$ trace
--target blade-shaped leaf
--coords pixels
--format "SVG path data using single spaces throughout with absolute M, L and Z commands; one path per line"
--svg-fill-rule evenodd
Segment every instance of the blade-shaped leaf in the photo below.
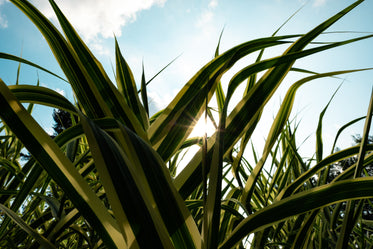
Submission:
M 0 52 L 0 59 L 4 59 L 13 61 L 17 61 L 21 64 L 22 63 L 26 64 L 41 70 L 50 74 L 68 83 L 65 79 L 46 69 L 34 63 L 20 57 L 15 56 L 10 54 Z M 18 77 L 16 78 L 18 79 Z M 16 81 L 18 82 L 18 80 Z M 18 73 L 17 74 L 18 76 Z
M 112 83 L 101 65 L 82 41 L 74 29 L 60 10 L 53 0 L 50 0 L 50 4 L 52 5 L 53 9 L 57 16 L 63 30 L 72 48 L 79 57 L 77 62 L 83 72 L 86 72 L 85 76 L 87 81 L 89 81 L 91 89 L 97 89 L 99 96 L 92 95 L 91 98 L 96 98 L 98 101 L 103 100 L 101 108 L 107 107 L 111 112 L 106 112 L 109 117 L 112 115 L 123 122 L 131 129 L 137 133 L 145 139 L 147 138 L 141 123 L 145 128 L 147 124 L 147 118 L 143 109 L 139 102 L 136 89 L 129 90 L 127 94 L 130 94 L 133 105 L 126 104 L 123 98 L 120 94 L 118 90 Z M 140 114 L 143 119 L 139 120 L 134 117 L 139 114 Z M 134 82 L 126 82 L 129 86 L 133 87 Z M 137 99 L 138 105 L 134 105 L 133 98 Z
M 75 113 L 76 113 L 75 107 L 62 95 L 50 89 L 43 87 L 39 86 L 25 85 L 10 85 L 9 88 L 16 97 L 20 102 L 25 102 L 37 104 L 41 104 L 47 106 L 53 107 L 59 109 L 61 109 Z
M 251 173 L 247 181 L 245 186 L 245 190 L 243 194 L 243 201 L 246 205 L 250 205 L 248 202 L 250 201 L 252 192 L 254 191 L 254 187 L 270 152 L 287 121 L 290 115 L 294 101 L 296 92 L 301 85 L 315 79 L 337 75 L 347 73 L 356 72 L 361 70 L 348 70 L 346 71 L 340 71 L 321 74 L 313 75 L 302 79 L 293 84 L 289 89 L 281 105 L 277 115 L 272 125 L 267 138 L 266 141 L 263 152 L 262 157 Z M 363 69 L 364 70 L 368 69 Z
M 95 86 L 80 60 L 68 43 L 53 24 L 34 7 L 30 2 L 22 0 L 11 0 L 12 3 L 25 13 L 41 32 L 48 43 L 58 62 L 64 72 L 85 112 L 92 117 L 102 117 L 106 115 L 110 115 L 110 111 L 105 104 L 104 100 L 101 97 L 98 90 Z
M 243 238 L 254 232 L 269 226 L 271 226 L 285 219 L 316 209 L 349 199 L 353 199 L 368 198 L 373 196 L 372 188 L 373 186 L 373 177 L 367 177 L 358 179 L 340 181 L 340 182 L 314 188 L 292 196 L 272 204 L 251 215 L 241 222 L 228 238 L 218 247 L 221 249 L 226 249 L 231 248 Z
M 204 110 L 204 106 L 205 94 L 201 94 L 203 88 L 207 87 L 208 91 L 208 101 L 211 98 L 216 88 L 216 84 L 223 73 L 231 67 L 238 60 L 244 56 L 257 50 L 267 47 L 288 43 L 280 40 L 297 37 L 297 35 L 293 36 L 287 36 L 259 39 L 242 44 L 222 54 L 209 63 L 198 72 L 183 88 L 174 99 L 158 117 L 152 124 L 149 129 L 150 140 L 157 150 L 166 161 L 172 154 L 182 143 L 189 135 L 192 130 L 191 125 L 199 119 Z
M 2 204 L 0 204 L 0 210 L 13 220 L 14 222 L 26 232 L 34 238 L 43 248 L 50 249 L 55 249 L 56 247 L 52 244 L 44 237 L 32 228 L 17 215 L 17 213 L 13 212 L 13 211 Z
M 173 185 L 168 171 L 161 159 L 148 144 L 125 127 L 114 120 L 106 120 L 118 128 L 113 133 L 120 144 L 114 141 L 110 136 L 91 121 L 85 119 L 83 125 L 97 166 L 103 181 L 104 187 L 108 196 L 115 215 L 122 225 L 122 230 L 129 237 L 137 240 L 132 243 L 138 243 L 140 248 L 157 248 L 170 247 L 172 242 L 176 248 L 201 248 L 201 240 L 198 230 L 184 204 Z
M 128 105 L 132 110 L 135 114 L 146 131 L 149 125 L 147 116 L 146 111 L 142 105 L 141 106 L 140 100 L 138 95 L 135 81 L 131 70 L 129 66 L 123 56 L 120 50 L 117 40 L 115 40 L 116 69 L 116 77 L 117 81 L 118 89 L 124 97 Z
M 88 185 L 77 171 L 70 161 L 62 152 L 49 136 L 36 122 L 18 101 L 10 91 L 3 81 L 0 80 L 0 105 L 1 107 L 0 116 L 3 120 L 21 140 L 25 146 L 40 164 L 57 183 L 63 188 L 75 205 L 81 212 L 89 222 L 95 225 L 97 230 L 105 241 L 110 245 L 120 248 L 125 245 L 123 238 L 120 234 L 116 223 L 101 202 L 88 186 Z
M 145 78 L 144 65 L 143 63 L 142 66 L 142 70 L 141 87 L 141 96 L 144 107 L 145 110 L 148 116 L 150 116 L 149 115 L 148 98 L 146 82 Z
M 357 202 L 353 201 L 349 201 L 347 204 L 340 235 L 337 244 L 337 249 L 342 249 L 347 248 L 349 238 L 353 228 L 357 221 L 357 218 L 353 216 L 355 216 L 355 209 L 360 209 L 355 207 Z M 363 135 L 363 139 L 362 139 L 358 156 L 358 160 L 356 165 L 353 178 L 360 177 L 363 167 L 364 158 L 366 154 L 367 143 L 373 112 L 373 89 L 372 87 L 370 103 L 368 108 L 367 117 L 365 123 Z M 360 205 L 362 205 L 360 200 Z
M 323 149 L 322 130 L 322 124 L 323 118 L 330 104 L 338 90 L 340 89 L 341 85 L 340 85 L 333 94 L 329 101 L 322 111 L 319 116 L 318 124 L 316 132 L 316 161 L 319 163 L 323 156 Z
M 240 138 L 243 133 L 249 128 L 247 125 L 264 107 L 264 106 L 272 96 L 284 77 L 291 68 L 295 60 L 302 54 L 319 52 L 325 49 L 349 43 L 355 39 L 344 42 L 328 45 L 306 51 L 301 50 L 327 28 L 363 1 L 356 2 L 318 26 L 307 34 L 303 36 L 288 49 L 284 55 L 288 57 L 285 61 L 281 61 L 281 57 L 275 64 L 273 60 L 266 61 L 267 65 L 271 64 L 272 68 L 268 70 L 260 80 L 253 88 L 237 105 L 227 120 L 225 143 L 225 150 L 229 151 Z M 175 184 L 184 198 L 190 194 L 196 186 L 198 186 L 201 180 L 200 158 L 196 155 L 175 180 Z M 247 72 L 239 73 L 240 76 L 234 78 L 238 83 L 248 77 L 252 73 L 254 73 L 259 69 L 254 67 L 244 70 Z M 227 92 L 227 97 L 232 94 L 237 85 L 235 82 L 231 90 Z M 265 63 L 259 66 L 255 65 L 263 70 L 265 69 Z M 215 141 L 211 140 L 211 145 L 207 148 L 211 149 L 214 142 Z M 250 73 L 246 70 L 253 70 Z M 365 38 L 371 37 L 367 35 Z M 277 63 L 276 67 L 272 67 Z

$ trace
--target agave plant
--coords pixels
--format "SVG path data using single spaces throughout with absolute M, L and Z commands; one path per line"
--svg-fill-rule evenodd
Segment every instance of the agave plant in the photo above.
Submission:
M 0 243 L 1 247 L 36 248 L 241 248 L 250 245 L 254 248 L 335 248 L 354 247 L 360 243 L 371 244 L 371 239 L 364 234 L 360 213 L 365 198 L 373 197 L 373 177 L 358 177 L 363 169 L 373 159 L 369 153 L 373 148 L 363 139 L 361 145 L 349 148 L 323 158 L 321 132 L 318 132 L 318 151 L 315 165 L 304 161 L 298 152 L 295 137 L 297 126 L 293 127 L 289 119 L 296 92 L 304 84 L 312 80 L 365 70 L 360 69 L 318 73 L 292 67 L 298 59 L 330 49 L 373 37 L 371 35 L 308 47 L 314 39 L 363 1 L 357 1 L 305 34 L 274 36 L 247 41 L 220 54 L 217 48 L 216 57 L 199 70 L 184 86 L 165 109 L 149 118 L 145 76 L 139 91 L 130 68 L 115 42 L 116 64 L 115 82 L 111 81 L 100 63 L 84 43 L 53 0 L 49 0 L 62 29 L 63 34 L 27 0 L 9 0 L 30 18 L 44 36 L 75 95 L 76 103 L 72 103 L 53 90 L 38 86 L 0 83 L 0 117 L 5 135 L 1 137 L 1 209 Z M 261 157 L 250 164 L 243 154 L 260 119 L 263 110 L 291 69 L 307 74 L 290 87 L 273 122 Z M 22 103 L 39 104 L 68 111 L 74 121 L 71 127 L 52 139 L 34 119 Z M 355 166 L 342 174 L 330 184 L 325 184 L 323 175 L 331 164 L 356 154 L 360 158 Z M 237 61 L 255 52 L 260 52 L 257 60 L 238 71 L 227 83 L 228 90 L 224 93 L 220 79 Z M 215 134 L 191 140 L 190 135 L 197 120 L 205 116 L 217 124 Z M 282 55 L 262 60 L 263 50 L 280 45 L 289 45 Z M 176 175 L 175 170 L 180 160 L 188 160 L 181 154 L 193 144 L 200 148 Z M 227 108 L 237 87 L 243 83 L 247 85 L 242 97 L 230 112 Z M 32 156 L 23 166 L 16 161 L 23 146 L 29 151 Z M 3 53 L 0 57 L 29 64 L 45 71 L 49 71 L 26 60 Z M 367 124 L 363 137 L 368 137 L 372 106 L 369 106 L 366 120 Z M 210 103 L 216 95 L 218 117 L 211 114 Z M 343 210 L 336 204 L 348 201 L 347 209 Z M 265 167 L 271 157 L 270 168 Z M 315 181 L 315 173 L 321 176 Z M 11 145 L 15 154 L 8 149 Z

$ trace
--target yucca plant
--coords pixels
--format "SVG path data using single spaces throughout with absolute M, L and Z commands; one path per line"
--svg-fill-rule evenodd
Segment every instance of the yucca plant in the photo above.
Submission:
M 333 48 L 373 37 L 368 35 L 344 41 L 321 43 L 309 48 L 314 39 L 363 1 L 357 1 L 305 34 L 266 37 L 245 42 L 220 54 L 217 48 L 216 57 L 199 70 L 185 85 L 166 108 L 150 117 L 146 89 L 147 83 L 143 73 L 140 94 L 132 73 L 116 41 L 116 71 L 114 84 L 55 3 L 50 1 L 64 34 L 60 33 L 57 28 L 26 0 L 9 0 L 30 18 L 44 36 L 75 95 L 76 103 L 72 103 L 56 92 L 39 86 L 0 83 L 0 115 L 4 134 L 1 138 L 1 178 L 2 184 L 0 208 L 2 212 L 0 232 L 1 247 L 34 248 L 241 248 L 250 245 L 254 248 L 332 248 L 336 245 L 340 248 L 354 247 L 371 240 L 363 232 L 359 214 L 364 198 L 372 197 L 373 177 L 359 177 L 365 165 L 371 162 L 371 146 L 363 139 L 361 146 L 352 147 L 323 158 L 321 132 L 318 132 L 318 147 L 315 165 L 304 161 L 298 152 L 295 137 L 296 131 L 289 119 L 297 89 L 311 80 L 364 70 L 360 69 L 318 73 L 292 67 L 298 59 Z M 288 73 L 292 70 L 305 73 L 306 77 L 294 83 L 289 89 L 274 120 L 262 154 L 250 164 L 243 154 L 260 119 L 264 108 Z M 21 103 L 42 104 L 67 111 L 72 115 L 73 126 L 52 139 L 34 119 Z M 331 164 L 357 154 L 359 162 L 328 185 L 321 176 L 315 181 L 315 174 L 321 175 Z M 204 116 L 216 122 L 216 132 L 210 137 L 191 139 L 190 135 L 196 122 Z M 221 78 L 237 61 L 254 52 L 260 52 L 257 60 L 238 71 L 227 83 L 227 91 L 223 92 Z M 189 160 L 182 156 L 184 150 L 193 145 L 201 147 L 177 175 L 175 170 L 180 160 Z M 280 45 L 289 45 L 283 54 L 269 59 L 262 59 L 264 49 Z M 241 99 L 230 112 L 228 106 L 238 86 L 243 83 L 247 85 Z M 23 145 L 33 156 L 23 165 L 16 163 Z M 3 53 L 0 57 L 29 64 L 48 71 L 24 59 Z M 371 105 L 368 109 L 367 124 L 363 136 L 367 138 L 372 110 Z M 218 116 L 211 114 L 211 102 L 216 95 Z M 341 210 L 337 204 L 349 200 L 347 210 Z M 15 154 L 6 148 L 15 140 Z M 270 157 L 273 161 L 266 167 Z

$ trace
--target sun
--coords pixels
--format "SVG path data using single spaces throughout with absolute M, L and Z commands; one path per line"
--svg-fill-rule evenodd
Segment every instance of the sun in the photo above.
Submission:
M 206 132 L 207 136 L 211 136 L 216 130 L 215 126 L 214 125 L 211 121 L 212 120 L 208 119 L 207 122 L 203 116 L 202 118 L 200 118 L 194 127 L 192 132 L 190 136 L 193 137 L 200 137 L 205 135 Z

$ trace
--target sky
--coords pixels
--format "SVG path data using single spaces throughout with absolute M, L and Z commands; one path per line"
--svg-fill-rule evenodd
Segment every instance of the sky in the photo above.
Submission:
M 257 38 L 270 36 L 283 22 L 302 6 L 304 7 L 280 30 L 279 35 L 306 33 L 317 25 L 353 2 L 336 0 L 201 0 L 133 0 L 55 0 L 61 9 L 96 56 L 100 60 L 110 77 L 114 78 L 112 66 L 114 62 L 114 35 L 116 36 L 123 54 L 133 71 L 136 81 L 140 82 L 142 66 L 144 62 L 146 78 L 149 79 L 172 60 L 179 57 L 149 85 L 148 92 L 151 99 L 151 108 L 153 112 L 166 106 L 181 88 L 201 67 L 212 59 L 220 34 L 224 28 L 220 48 L 221 52 L 246 41 Z M 292 115 L 299 124 L 299 136 L 298 140 L 305 157 L 312 157 L 315 150 L 315 132 L 319 115 L 339 85 L 343 83 L 330 105 L 323 122 L 324 152 L 329 153 L 336 133 L 341 126 L 354 119 L 366 115 L 373 82 L 373 70 L 345 75 L 338 79 L 325 79 L 313 81 L 301 87 L 297 94 Z M 0 51 L 25 58 L 63 76 L 47 44 L 39 32 L 24 14 L 7 0 L 0 0 Z M 318 72 L 322 72 L 373 67 L 373 38 L 301 59 L 295 66 Z M 367 0 L 331 27 L 328 31 L 373 32 L 373 0 Z M 260 153 L 272 121 L 287 88 L 299 78 L 300 74 L 290 74 L 264 110 L 263 119 L 254 138 Z M 20 83 L 35 85 L 39 79 L 40 85 L 51 88 L 71 100 L 73 96 L 68 84 L 34 68 L 22 65 L 20 75 Z M 18 63 L 0 60 L 0 78 L 10 85 L 15 83 Z M 52 132 L 51 108 L 37 106 L 34 112 L 34 116 L 48 132 Z M 342 148 L 352 144 L 351 135 L 362 134 L 364 122 L 360 122 L 343 132 L 338 146 Z M 32 0 L 40 11 L 56 24 L 56 19 L 47 0 Z M 332 41 L 348 39 L 365 33 L 323 34 L 317 41 Z M 256 57 L 249 57 L 238 63 L 222 80 L 225 87 L 230 77 L 239 69 L 253 62 Z M 273 49 L 266 52 L 264 57 L 272 57 L 281 54 L 285 48 L 281 50 Z

